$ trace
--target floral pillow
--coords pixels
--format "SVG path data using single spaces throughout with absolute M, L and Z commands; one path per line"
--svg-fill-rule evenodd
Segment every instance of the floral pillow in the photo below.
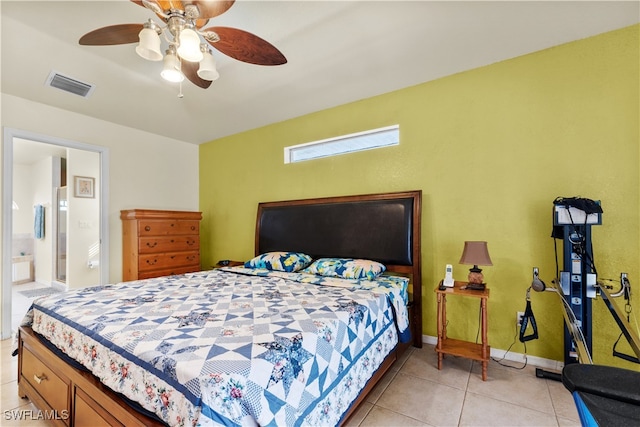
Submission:
M 289 252 L 269 252 L 260 255 L 248 261 L 244 265 L 245 268 L 259 268 L 278 271 L 293 272 L 300 270 L 306 267 L 311 263 L 312 259 L 310 256 L 303 253 Z
M 301 272 L 331 277 L 337 277 L 347 279 L 362 279 L 373 280 L 387 269 L 384 265 L 374 261 L 362 259 L 338 258 L 320 258 L 314 262 Z

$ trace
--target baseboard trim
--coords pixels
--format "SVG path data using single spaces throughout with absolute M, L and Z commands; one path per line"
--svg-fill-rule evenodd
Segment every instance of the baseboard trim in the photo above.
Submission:
M 492 347 L 490 352 L 491 358 L 502 359 L 519 363 L 527 363 L 541 368 L 551 370 L 560 373 L 564 366 L 564 362 L 524 354 L 511 351 L 507 352 L 506 350 L 498 349 Z M 423 343 L 433 345 L 437 345 L 437 337 L 427 335 L 423 335 L 422 340 Z

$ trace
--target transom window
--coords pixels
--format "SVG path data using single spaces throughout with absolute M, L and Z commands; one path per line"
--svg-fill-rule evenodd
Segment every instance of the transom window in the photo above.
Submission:
M 284 163 L 291 163 L 344 154 L 367 150 L 399 145 L 399 125 L 385 127 L 351 134 L 287 147 L 284 150 Z

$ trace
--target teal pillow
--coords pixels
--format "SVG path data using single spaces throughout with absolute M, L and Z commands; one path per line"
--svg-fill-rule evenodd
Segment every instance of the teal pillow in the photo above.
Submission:
M 269 252 L 260 255 L 246 262 L 244 266 L 248 268 L 259 268 L 278 271 L 293 272 L 303 269 L 311 263 L 312 259 L 310 256 L 303 253 L 291 252 Z
M 360 279 L 373 280 L 385 271 L 386 267 L 382 264 L 374 261 L 362 259 L 340 258 L 320 258 L 314 262 L 302 272 L 330 277 L 335 277 L 347 279 Z

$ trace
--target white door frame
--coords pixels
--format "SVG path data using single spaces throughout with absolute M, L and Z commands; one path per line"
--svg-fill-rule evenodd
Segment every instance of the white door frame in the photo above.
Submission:
M 2 203 L 2 273 L 0 291 L 2 309 L 0 339 L 6 339 L 11 337 L 11 324 L 12 316 L 11 312 L 12 272 L 11 256 L 12 252 L 12 228 L 13 214 L 12 210 L 13 190 L 13 138 L 19 138 L 76 149 L 99 153 L 100 158 L 100 177 L 99 181 L 100 209 L 99 231 L 100 235 L 100 285 L 108 284 L 109 270 L 109 237 L 108 214 L 108 180 L 109 176 L 108 167 L 109 160 L 108 155 L 108 148 L 39 134 L 33 132 L 5 127 L 3 133 Z

